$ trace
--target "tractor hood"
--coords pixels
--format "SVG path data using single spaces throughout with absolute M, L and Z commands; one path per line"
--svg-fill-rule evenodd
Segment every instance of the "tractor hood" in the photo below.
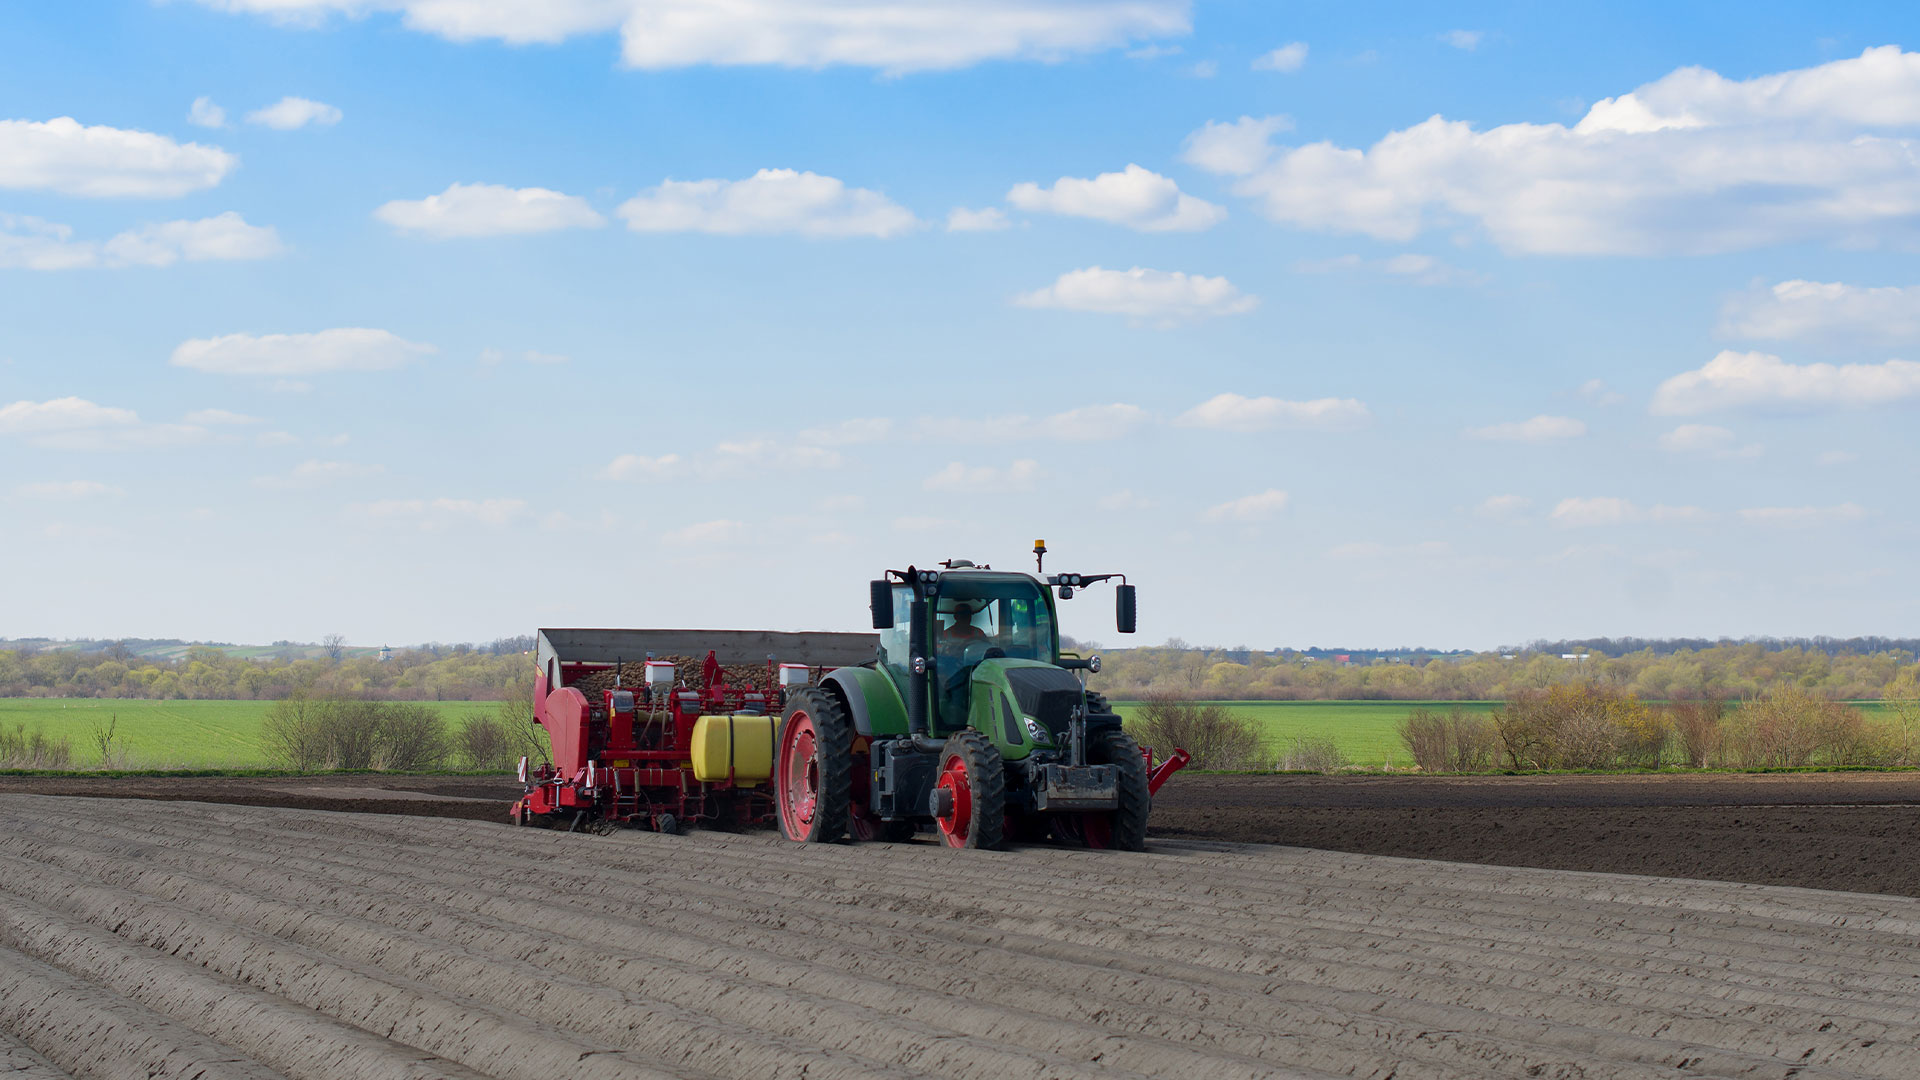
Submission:
M 1003 674 L 1021 712 L 1039 722 L 1057 737 L 1065 732 L 1075 707 L 1079 704 L 1083 693 L 1079 679 L 1069 671 L 1051 665 L 1028 661 L 1005 660 Z

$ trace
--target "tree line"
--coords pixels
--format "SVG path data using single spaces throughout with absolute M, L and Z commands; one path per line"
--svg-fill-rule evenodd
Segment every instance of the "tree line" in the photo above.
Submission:
M 219 700 L 280 700 L 298 697 L 335 696 L 398 701 L 495 700 L 531 693 L 533 658 L 523 651 L 469 645 L 429 646 L 393 650 L 388 660 L 348 654 L 339 656 L 246 658 L 209 646 L 194 646 L 176 659 L 141 659 L 111 645 L 96 649 L 0 649 L 0 697 L 125 698 Z
M 1543 650 L 1382 657 L 1346 663 L 1329 655 L 1170 645 L 1102 651 L 1104 667 L 1091 684 L 1112 698 L 1126 700 L 1159 693 L 1214 700 L 1492 700 L 1563 684 L 1593 682 L 1656 701 L 1715 697 L 1742 698 L 1788 685 L 1833 699 L 1874 699 L 1914 667 L 1918 642 L 1862 639 L 1900 647 L 1835 649 L 1831 639 L 1808 639 L 1801 643 L 1754 641 L 1685 647 L 1661 642 L 1615 655 L 1588 648 L 1585 660 L 1563 660 L 1562 652 L 1582 653 L 1575 642 L 1557 642 Z M 486 645 L 433 645 L 393 650 L 389 660 L 360 655 L 245 658 L 210 646 L 194 646 L 173 660 L 141 658 L 109 642 L 95 648 L 0 647 L 0 697 L 48 697 L 281 700 L 301 696 L 330 695 L 386 700 L 500 700 L 529 694 L 534 662 L 519 638 Z
M 1582 649 L 1554 647 L 1544 651 L 1496 652 L 1349 663 L 1296 653 L 1271 654 L 1219 648 L 1151 647 L 1103 652 L 1103 668 L 1092 684 L 1113 699 L 1137 699 L 1153 694 L 1173 694 L 1205 700 L 1495 700 L 1558 685 L 1592 682 L 1630 693 L 1642 700 L 1742 698 L 1789 686 L 1832 699 L 1878 699 L 1897 679 L 1912 677 L 1917 649 L 1908 647 L 1831 652 L 1817 643 L 1789 644 L 1752 641 L 1659 649 L 1650 646 L 1611 656 L 1594 649 L 1585 651 L 1586 659 L 1563 659 L 1563 651 L 1581 655 Z

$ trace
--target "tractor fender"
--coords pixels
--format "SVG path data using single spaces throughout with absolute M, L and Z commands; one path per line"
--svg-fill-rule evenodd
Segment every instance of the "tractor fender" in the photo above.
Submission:
M 891 679 L 879 670 L 862 667 L 843 667 L 830 672 L 822 681 L 822 686 L 845 704 L 854 724 L 856 734 L 870 737 L 876 735 L 904 735 L 909 731 L 905 704 Z

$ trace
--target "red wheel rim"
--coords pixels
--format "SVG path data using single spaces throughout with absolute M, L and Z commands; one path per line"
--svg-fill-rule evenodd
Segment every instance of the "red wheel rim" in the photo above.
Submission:
M 965 847 L 973 824 L 973 812 L 970 781 L 965 760 L 961 755 L 951 755 L 943 763 L 935 789 L 951 792 L 951 813 L 945 816 L 935 818 L 945 844 L 954 847 Z
M 1081 823 L 1083 839 L 1087 847 L 1095 849 L 1107 849 L 1112 847 L 1112 815 L 1104 812 L 1088 812 L 1083 817 Z
M 778 807 L 783 829 L 790 839 L 805 840 L 811 831 L 819 794 L 819 775 L 816 733 L 810 715 L 796 711 L 786 721 L 783 727 L 778 765 Z

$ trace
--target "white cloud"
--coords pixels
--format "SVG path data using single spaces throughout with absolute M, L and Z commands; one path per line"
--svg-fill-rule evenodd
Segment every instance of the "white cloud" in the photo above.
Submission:
M 43 482 L 23 484 L 15 489 L 19 496 L 27 498 L 52 501 L 75 501 L 103 497 L 119 497 L 125 494 L 123 489 L 94 481 L 75 480 L 62 482 Z
M 1453 29 L 1439 35 L 1439 40 L 1455 48 L 1465 51 L 1475 51 L 1485 36 L 1483 31 L 1475 30 Z
M 1476 507 L 1475 512 L 1478 516 L 1497 519 L 1505 519 L 1518 516 L 1532 507 L 1532 500 L 1524 496 L 1510 494 L 1491 496 L 1484 500 Z
M 319 487 L 340 481 L 368 477 L 384 472 L 384 465 L 331 461 L 309 460 L 298 465 L 288 473 L 256 477 L 252 483 L 262 488 L 288 490 Z
M 1347 271 L 1369 271 L 1406 279 L 1423 286 L 1471 285 L 1484 283 L 1487 279 L 1485 275 L 1448 264 L 1429 254 L 1404 253 L 1379 260 L 1367 260 L 1352 254 L 1319 260 L 1303 260 L 1295 262 L 1292 268 L 1299 273 L 1329 273 Z
M 1604 380 L 1595 377 L 1583 383 L 1579 390 L 1580 395 L 1589 402 L 1602 407 L 1614 406 L 1625 402 L 1625 396 L 1610 389 Z
M 1007 229 L 1010 223 L 1005 212 L 996 207 L 989 207 L 977 210 L 957 206 L 947 214 L 946 230 L 950 232 L 996 231 Z
M 742 522 L 728 518 L 691 524 L 662 534 L 662 542 L 674 546 L 701 547 L 736 543 L 751 535 L 751 530 Z
M 1274 150 L 1272 160 L 1234 186 L 1273 221 L 1405 242 L 1431 228 L 1476 222 L 1496 244 L 1511 252 L 1578 254 L 1713 253 L 1807 240 L 1858 245 L 1913 242 L 1920 219 L 1920 173 L 1913 168 L 1913 142 L 1876 129 L 1920 126 L 1920 56 L 1886 46 L 1822 66 L 1736 82 L 1699 68 L 1685 68 L 1623 96 L 1600 101 L 1577 125 L 1515 123 L 1484 130 L 1436 116 L 1359 150 L 1325 142 Z
M 276 230 L 272 226 L 261 227 L 248 224 L 239 213 L 230 211 L 215 217 L 193 221 L 182 220 L 149 225 L 116 235 L 105 244 L 105 259 L 108 265 L 136 265 L 163 267 L 178 261 L 251 260 L 272 257 L 284 250 Z
M 17 401 L 0 408 L 0 436 L 16 436 L 37 447 L 76 450 L 104 450 L 174 446 L 203 440 L 207 434 L 205 428 L 192 424 L 147 424 L 133 410 L 101 405 L 79 397 L 66 397 L 43 402 Z
M 406 499 L 382 500 L 356 507 L 358 512 L 371 518 L 414 522 L 421 531 L 431 531 L 476 523 L 491 526 L 505 525 L 525 514 L 527 505 L 523 499 L 503 498 L 475 500 L 442 497 L 433 499 Z
M 816 446 L 839 446 L 863 444 L 880 441 L 888 437 L 893 429 L 893 421 L 888 418 L 853 418 L 830 425 L 802 430 L 796 437 L 800 442 Z
M 1920 398 L 1920 363 L 1893 359 L 1880 364 L 1790 364 L 1771 354 L 1723 351 L 1701 368 L 1671 377 L 1658 386 L 1649 409 L 1654 415 L 1691 415 L 1716 410 L 1749 407 L 1799 408 L 1879 406 Z
M 1255 59 L 1251 65 L 1254 70 L 1266 70 L 1287 73 L 1297 72 L 1304 66 L 1310 49 L 1306 43 L 1296 41 L 1275 49 Z
M 0 189 L 44 190 L 71 196 L 94 197 L 171 198 L 215 186 L 238 165 L 238 158 L 220 149 L 195 143 L 182 144 L 158 134 L 101 126 L 84 126 L 68 116 L 46 121 L 0 120 Z
M 1293 120 L 1284 114 L 1259 117 L 1243 116 L 1231 123 L 1209 121 L 1200 129 L 1190 134 L 1184 142 L 1181 159 L 1207 171 L 1225 175 L 1244 176 L 1255 172 L 1265 165 L 1275 152 L 1269 140 L 1276 133 L 1293 129 Z
M 242 425 L 251 425 L 263 423 L 261 419 L 232 411 L 216 408 L 210 408 L 189 413 L 184 419 L 186 423 L 207 426 Z
M 1246 313 L 1258 306 L 1258 298 L 1242 293 L 1225 278 L 1146 269 L 1108 270 L 1096 266 L 1064 273 L 1052 285 L 1015 297 L 1017 306 L 1118 314 L 1165 324 L 1210 317 Z
M 1814 339 L 1891 345 L 1920 341 L 1920 286 L 1896 287 L 1871 287 L 1791 279 L 1768 287 L 1757 287 L 1729 299 L 1722 309 L 1719 334 L 1735 338 L 1775 340 Z
M 1759 456 L 1763 449 L 1760 444 L 1737 446 L 1735 433 L 1724 427 L 1700 424 L 1681 425 L 1659 437 L 1658 443 L 1662 449 L 1677 453 L 1703 453 L 1722 458 L 1749 458 Z
M 623 454 L 615 458 L 600 473 L 602 478 L 615 481 L 648 481 L 668 478 L 679 470 L 681 460 L 677 454 L 669 454 L 652 457 L 634 454 Z
M 213 102 L 210 97 L 200 96 L 192 102 L 188 116 L 188 122 L 196 126 L 218 129 L 226 126 L 227 122 L 225 110 Z
M 341 371 L 368 371 L 394 368 L 437 350 L 432 346 L 408 341 L 382 329 L 338 328 L 313 333 L 254 335 L 242 333 L 185 341 L 174 350 L 170 361 L 174 365 L 217 374 L 290 376 Z
M 847 187 L 840 179 L 787 169 L 763 169 L 744 180 L 665 181 L 623 203 L 616 211 L 632 230 L 642 232 L 671 232 L 692 231 L 732 235 L 792 233 L 809 236 L 892 236 L 919 225 L 913 214 L 876 191 Z
M 1860 520 L 1866 516 L 1865 508 L 1850 502 L 1832 506 L 1772 507 L 1740 509 L 1739 514 L 1742 519 L 1751 523 L 1792 527 L 1820 525 Z
M 1259 521 L 1271 519 L 1288 507 L 1289 493 L 1276 489 L 1269 489 L 1263 492 L 1249 495 L 1210 507 L 1204 514 L 1204 519 L 1212 521 Z
M 1175 181 L 1132 163 L 1121 172 L 1103 173 L 1091 179 L 1060 177 L 1049 190 L 1029 181 L 1017 184 L 1008 192 L 1007 201 L 1018 209 L 1096 219 L 1148 232 L 1205 230 L 1225 219 L 1226 209 L 1180 192 Z
M 204 5 L 226 11 L 258 14 L 292 26 L 316 26 L 336 14 L 357 18 L 376 12 L 398 12 L 408 28 L 460 42 L 491 38 L 513 44 L 556 43 L 577 35 L 621 31 L 623 63 L 641 69 L 667 69 L 698 65 L 765 65 L 815 69 L 836 65 L 877 68 L 890 73 L 961 68 L 989 60 L 1052 60 L 1190 32 L 1190 0 L 1129 0 L 1088 4 L 1077 0 L 838 0 L 832 3 L 796 3 L 785 0 L 736 0 L 722 5 L 705 0 L 541 0 L 537 2 L 475 2 L 459 0 L 199 0 Z
M 839 468 L 844 462 L 843 456 L 836 451 L 817 445 L 800 445 L 767 439 L 756 439 L 721 443 L 715 447 L 712 467 L 723 472 L 735 472 L 770 469 L 787 469 L 806 470 Z
M 1189 77 L 1201 79 L 1209 79 L 1215 77 L 1218 72 L 1218 65 L 1216 61 L 1210 59 L 1197 62 L 1187 69 L 1186 73 Z
M 1657 505 L 1650 508 L 1643 508 L 1626 499 L 1617 497 L 1574 497 L 1561 500 L 1549 516 L 1554 524 L 1567 527 L 1586 527 L 1643 523 L 1699 523 L 1711 521 L 1715 515 L 1696 506 L 1675 506 Z
M 1039 474 L 1038 462 L 1030 459 L 1015 460 L 1005 469 L 987 466 L 970 467 L 956 461 L 923 481 L 923 489 L 931 491 L 995 493 L 1030 489 Z
M 136 266 L 165 267 L 178 261 L 249 260 L 277 256 L 283 249 L 275 228 L 250 226 L 237 212 L 195 221 L 184 220 L 152 224 L 118 234 L 102 244 L 72 239 L 72 229 L 30 217 L 0 214 L 0 268 L 51 270 Z
M 1816 463 L 1825 466 L 1835 466 L 1849 464 L 1857 460 L 1859 455 L 1854 452 L 1841 450 L 1828 450 L 1820 453 L 1816 458 Z
M 492 184 L 463 184 L 455 182 L 439 194 L 416 200 L 393 200 L 375 209 L 374 217 L 399 231 L 443 238 L 530 234 L 573 228 L 595 228 L 605 225 L 605 219 L 582 198 L 536 187 L 518 189 Z
M 1143 409 L 1129 404 L 1116 403 L 1076 408 L 1039 418 L 1024 414 L 1005 414 L 980 417 L 948 418 L 922 417 L 917 424 L 917 436 L 925 441 L 959 443 L 965 445 L 988 445 L 1035 439 L 1048 439 L 1071 442 L 1107 441 L 1123 437 L 1150 422 L 1151 416 Z
M 1268 396 L 1248 397 L 1230 392 L 1220 394 L 1180 415 L 1174 422 L 1179 426 L 1246 432 L 1283 428 L 1330 429 L 1348 428 L 1366 423 L 1372 417 L 1365 404 L 1356 399 L 1325 398 L 1302 401 L 1293 401 Z
M 1539 415 L 1525 421 L 1503 423 L 1467 430 L 1467 436 L 1476 440 L 1521 442 L 1538 444 L 1584 436 L 1587 432 L 1587 425 L 1578 419 L 1546 415 Z
M 54 271 L 86 268 L 99 265 L 98 245 L 73 240 L 71 227 L 44 221 L 36 217 L 0 214 L 0 268 Z
M 248 113 L 245 118 L 248 123 L 278 130 L 295 130 L 311 125 L 330 126 L 338 123 L 344 114 L 337 107 L 305 98 L 288 96 L 271 105 Z
M 1110 511 L 1122 511 L 1151 509 L 1154 505 L 1152 501 L 1136 494 L 1130 489 L 1123 489 L 1095 500 L 1100 509 Z
M 1050 437 L 1075 442 L 1107 441 L 1124 437 L 1146 424 L 1150 417 L 1144 409 L 1130 404 L 1115 403 L 1076 408 L 1052 415 L 1040 422 L 1039 431 Z

